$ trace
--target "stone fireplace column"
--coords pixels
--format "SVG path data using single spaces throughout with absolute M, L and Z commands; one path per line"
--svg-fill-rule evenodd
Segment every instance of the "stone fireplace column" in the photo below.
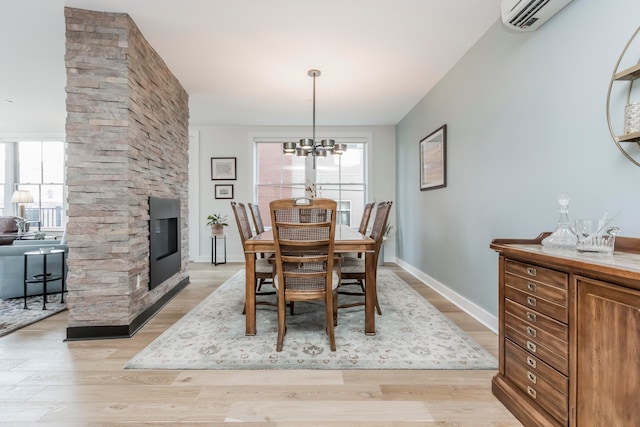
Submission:
M 67 281 L 69 318 L 67 339 L 80 339 L 130 336 L 172 296 L 188 283 L 188 97 L 186 91 L 146 40 L 128 15 L 65 8 L 66 29 L 67 107 L 66 125 L 68 205 L 67 241 L 69 248 Z M 179 198 L 181 213 L 181 270 L 153 289 L 149 291 L 149 200 L 150 196 Z

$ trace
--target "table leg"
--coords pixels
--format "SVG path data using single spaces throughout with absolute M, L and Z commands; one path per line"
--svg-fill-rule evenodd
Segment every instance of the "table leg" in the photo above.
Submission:
M 245 253 L 246 269 L 245 316 L 246 316 L 246 335 L 250 335 L 252 336 L 256 334 L 256 314 L 255 293 L 256 289 L 255 266 L 255 254 L 251 253 Z
M 65 254 L 64 250 L 61 254 L 61 304 L 64 303 L 64 297 L 66 285 L 65 274 Z
M 24 282 L 23 280 L 24 286 L 24 295 L 23 293 L 24 298 L 24 302 L 23 309 L 27 309 L 27 279 L 28 281 L 27 274 L 27 269 L 28 271 L 27 264 L 27 255 L 24 255 Z
M 217 258 L 217 236 L 214 236 L 213 243 L 214 259 L 213 263 L 217 266 L 218 265 Z
M 47 294 L 47 254 L 44 254 L 43 257 L 43 306 L 42 310 L 46 310 Z
M 374 298 L 376 286 L 376 277 L 375 252 L 365 252 L 365 332 L 366 335 L 375 335 L 375 298 Z

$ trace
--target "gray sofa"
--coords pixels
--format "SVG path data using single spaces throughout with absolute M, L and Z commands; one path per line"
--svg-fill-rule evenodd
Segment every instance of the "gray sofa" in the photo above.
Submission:
M 0 298 L 5 299 L 10 298 L 23 297 L 24 293 L 24 253 L 30 251 L 36 251 L 40 248 L 48 248 L 61 249 L 65 250 L 64 259 L 65 263 L 68 251 L 68 247 L 59 240 L 16 240 L 10 245 L 0 245 Z M 37 255 L 29 258 L 27 275 L 30 277 L 37 274 L 42 274 L 43 270 L 43 256 Z M 49 255 L 47 258 L 47 272 L 55 275 L 59 275 L 61 270 L 61 255 Z M 29 284 L 27 295 L 36 295 L 42 293 L 42 284 Z M 48 292 L 60 292 L 61 288 L 61 281 L 58 280 L 47 284 L 47 288 Z M 67 270 L 65 265 L 65 275 Z

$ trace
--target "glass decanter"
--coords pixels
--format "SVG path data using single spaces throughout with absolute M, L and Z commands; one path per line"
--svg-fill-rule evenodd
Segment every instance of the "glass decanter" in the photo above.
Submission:
M 549 236 L 542 240 L 542 245 L 549 248 L 561 248 L 574 249 L 577 242 L 577 238 L 571 227 L 568 214 L 568 206 L 570 198 L 568 194 L 564 193 L 559 193 L 558 198 L 560 216 L 556 230 Z

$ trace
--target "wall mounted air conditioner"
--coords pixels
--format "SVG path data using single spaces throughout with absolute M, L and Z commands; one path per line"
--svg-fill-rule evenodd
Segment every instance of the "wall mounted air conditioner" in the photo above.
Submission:
M 501 0 L 501 14 L 503 23 L 510 29 L 518 31 L 533 31 L 537 29 L 550 19 L 573 0 Z

